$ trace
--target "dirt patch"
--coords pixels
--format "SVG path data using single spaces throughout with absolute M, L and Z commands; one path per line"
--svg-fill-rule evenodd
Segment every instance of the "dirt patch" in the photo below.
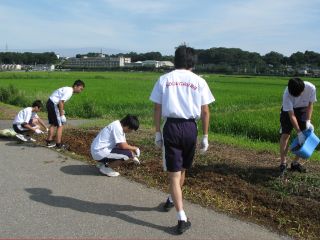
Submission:
M 317 239 L 320 234 L 320 167 L 319 162 L 306 162 L 308 172 L 304 174 L 288 171 L 284 178 L 280 178 L 278 169 L 279 161 L 278 156 L 267 152 L 256 152 L 217 143 L 211 141 L 209 150 L 206 155 L 196 155 L 193 168 L 187 172 L 186 183 L 183 191 L 185 198 L 200 205 L 231 214 L 240 218 L 261 224 L 278 231 L 300 239 Z M 125 164 L 119 170 L 122 175 L 151 187 L 155 187 L 167 192 L 168 181 L 166 174 L 162 170 L 161 152 L 153 147 L 153 133 L 148 130 L 139 130 L 138 133 L 128 134 L 128 142 L 140 147 L 142 153 L 141 158 L 142 165 L 136 166 L 132 163 Z M 68 129 L 64 135 L 64 142 L 70 146 L 69 150 L 83 156 L 91 164 L 95 164 L 90 155 L 90 146 L 94 137 L 98 134 L 98 129 Z

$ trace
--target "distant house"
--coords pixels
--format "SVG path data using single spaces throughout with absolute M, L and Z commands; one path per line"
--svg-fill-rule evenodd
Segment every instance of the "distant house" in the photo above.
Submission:
M 0 70 L 3 71 L 20 71 L 22 68 L 22 66 L 18 64 L 1 64 L 0 66 Z
M 141 66 L 151 67 L 158 68 L 173 68 L 174 66 L 174 64 L 172 62 L 168 61 L 163 61 L 151 60 L 141 61 Z

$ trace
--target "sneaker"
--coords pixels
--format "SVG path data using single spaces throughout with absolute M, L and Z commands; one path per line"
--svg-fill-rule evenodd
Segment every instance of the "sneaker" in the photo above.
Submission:
M 15 136 L 20 140 L 24 142 L 27 142 L 28 140 L 24 135 L 20 134 L 16 134 Z
M 286 163 L 282 163 L 282 165 L 281 163 L 279 167 L 280 171 L 280 176 L 283 176 L 287 170 L 287 164 Z
M 26 136 L 26 139 L 31 142 L 36 142 L 36 139 L 33 138 L 29 136 Z
M 56 146 L 56 143 L 52 140 L 46 140 L 47 144 L 45 145 L 49 148 L 52 148 Z
M 181 234 L 187 230 L 191 227 L 191 222 L 187 220 L 187 221 L 178 220 L 178 222 L 177 229 L 176 229 L 178 234 Z
M 305 173 L 306 172 L 306 168 L 301 165 L 300 163 L 296 162 L 294 163 L 293 161 L 291 164 L 291 171 L 297 171 L 301 173 Z
M 167 198 L 167 200 L 163 206 L 163 210 L 167 212 L 168 212 L 174 207 L 174 203 L 169 200 L 169 198 Z
M 61 150 L 68 150 L 68 145 L 61 143 L 57 143 L 55 144 L 56 148 L 56 149 Z
M 120 175 L 119 172 L 114 171 L 113 169 L 104 165 L 101 167 L 100 167 L 99 171 L 103 174 L 108 176 L 111 177 L 115 177 Z

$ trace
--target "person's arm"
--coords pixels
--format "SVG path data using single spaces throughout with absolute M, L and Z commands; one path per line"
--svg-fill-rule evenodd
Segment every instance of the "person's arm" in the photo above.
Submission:
M 161 120 L 162 109 L 162 105 L 157 103 L 155 103 L 154 106 L 154 124 L 156 132 L 160 132 Z
M 126 142 L 124 142 L 116 144 L 117 147 L 121 149 L 126 149 L 132 151 L 136 151 L 137 147 L 135 146 L 130 145 Z
M 41 126 L 46 130 L 48 129 L 48 128 L 41 118 L 37 117 L 39 118 L 37 119 Z
M 307 120 L 310 120 L 311 121 L 313 110 L 313 103 L 311 102 L 309 102 L 309 104 L 307 108 Z
M 201 115 L 202 125 L 203 135 L 208 135 L 209 124 L 210 116 L 209 106 L 207 105 L 202 105 L 201 108 Z
M 35 132 L 35 130 L 31 125 L 27 123 L 24 123 L 20 125 L 24 128 L 26 128 L 30 130 L 30 131 Z
M 62 100 L 60 100 L 58 104 L 58 105 L 60 116 L 63 116 L 64 114 L 64 101 Z
M 301 132 L 300 127 L 299 127 L 297 119 L 294 113 L 294 111 L 288 111 L 289 116 L 291 123 L 293 127 L 296 131 L 297 133 Z

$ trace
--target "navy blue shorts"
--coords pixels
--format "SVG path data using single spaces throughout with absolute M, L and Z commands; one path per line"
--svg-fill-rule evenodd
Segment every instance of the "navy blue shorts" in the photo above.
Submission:
M 293 128 L 293 126 L 290 120 L 289 114 L 287 111 L 283 111 L 281 108 L 280 118 L 280 122 L 281 126 L 280 130 L 280 134 L 290 134 Z M 305 130 L 306 128 L 307 112 L 307 108 L 305 107 L 301 107 L 303 108 L 296 108 L 294 109 L 294 113 L 298 122 L 299 127 L 301 131 Z
M 50 100 L 52 99 L 48 99 L 47 103 L 46 104 L 47 111 L 48 115 L 48 120 L 49 124 L 57 127 L 60 126 L 58 120 L 57 110 L 55 104 Z
M 126 149 L 113 148 L 109 155 L 106 157 L 98 161 L 98 162 L 102 162 L 105 163 L 117 160 L 123 160 L 125 161 L 131 158 L 133 158 L 132 152 L 130 150 Z
M 167 118 L 166 122 L 163 129 L 163 134 L 165 157 L 165 162 L 167 171 L 172 172 L 176 172 L 180 171 L 184 169 L 189 169 L 192 165 L 196 147 L 197 139 L 197 126 L 195 120 L 193 119 Z

